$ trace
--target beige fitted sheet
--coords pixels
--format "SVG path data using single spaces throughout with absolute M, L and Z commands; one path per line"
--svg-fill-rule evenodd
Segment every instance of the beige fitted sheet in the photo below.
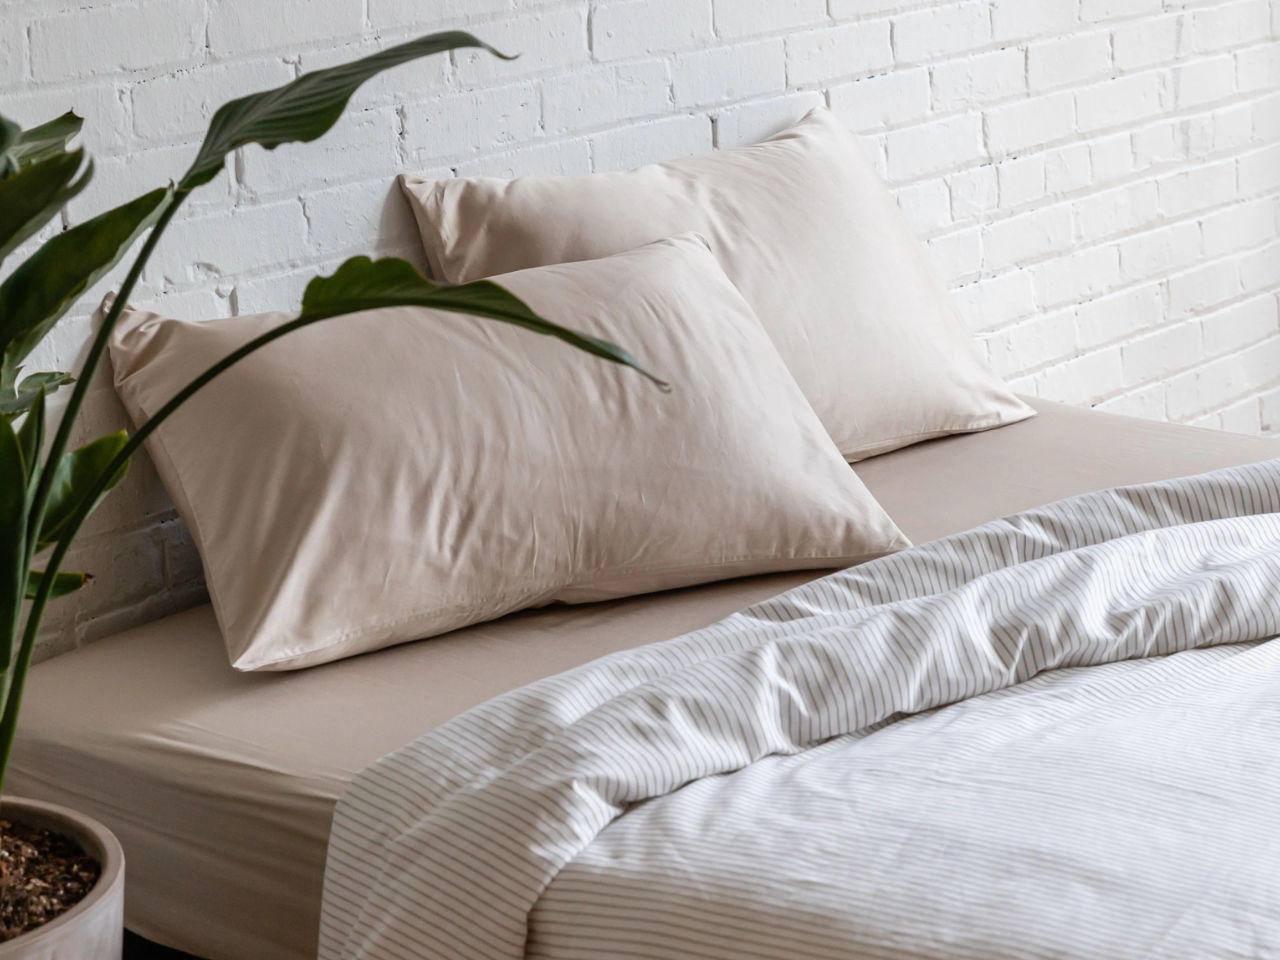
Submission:
M 7 790 L 71 805 L 103 820 L 120 836 L 127 854 L 127 923 L 142 935 L 213 960 L 299 960 L 313 957 L 328 826 L 335 800 L 356 771 L 483 699 L 610 652 L 679 635 L 820 574 L 816 572 L 762 577 L 590 606 L 546 608 L 381 652 L 290 674 L 240 674 L 231 670 L 208 605 L 118 635 L 33 669 Z M 909 537 L 919 543 L 1031 506 L 1092 489 L 1187 474 L 1280 455 L 1277 442 L 1143 421 L 1037 402 L 1040 417 L 991 431 L 923 443 L 857 464 L 858 473 Z

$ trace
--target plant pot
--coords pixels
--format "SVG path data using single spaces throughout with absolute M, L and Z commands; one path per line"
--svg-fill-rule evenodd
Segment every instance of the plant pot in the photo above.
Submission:
M 38 828 L 47 828 L 70 838 L 100 863 L 101 871 L 96 884 L 79 903 L 46 924 L 0 944 L 0 960 L 121 960 L 123 935 L 124 859 L 122 848 L 113 834 L 98 822 L 67 808 L 48 803 L 5 796 L 0 801 L 0 816 Z

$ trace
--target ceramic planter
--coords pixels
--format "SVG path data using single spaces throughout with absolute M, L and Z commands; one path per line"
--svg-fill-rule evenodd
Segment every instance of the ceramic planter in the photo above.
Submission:
M 124 886 L 124 856 L 118 840 L 101 824 L 68 808 L 53 804 L 5 796 L 0 802 L 0 816 L 35 827 L 47 828 L 71 838 L 101 864 L 100 878 L 88 895 L 71 909 L 44 925 L 0 944 L 0 960 L 120 960 L 122 953 Z

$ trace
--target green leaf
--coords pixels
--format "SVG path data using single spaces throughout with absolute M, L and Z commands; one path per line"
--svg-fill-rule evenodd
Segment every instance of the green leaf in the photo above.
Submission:
M 84 164 L 84 151 L 60 154 L 26 165 L 15 174 L 0 181 L 0 261 L 9 255 L 17 246 L 36 233 L 58 214 L 69 200 L 82 191 L 92 177 L 92 164 Z
M 429 55 L 460 48 L 480 48 L 504 59 L 510 59 L 469 34 L 461 31 L 448 31 L 422 37 L 345 64 L 304 74 L 293 81 L 280 87 L 230 101 L 219 108 L 213 116 L 197 157 L 179 185 L 179 190 L 187 191 L 210 181 L 220 172 L 227 154 L 244 145 L 256 143 L 270 150 L 289 142 L 307 142 L 317 139 L 330 129 L 339 118 L 353 93 L 366 81 L 384 70 Z
M 80 132 L 84 120 L 71 111 L 30 129 L 18 132 L 5 149 L 6 162 L 12 165 L 11 169 L 18 169 L 27 164 L 33 163 L 64 153 L 71 139 Z
M 0 348 L 3 352 L 2 365 L 12 372 L 84 292 L 108 272 L 136 240 L 161 214 L 173 197 L 173 188 L 160 188 L 63 232 L 49 240 L 0 285 Z
M 129 439 L 126 430 L 105 436 L 63 456 L 55 470 L 39 538 L 40 550 L 57 539 L 95 482 Z M 106 484 L 98 494 L 91 508 L 95 508 L 126 473 L 127 461 Z
M 13 656 L 18 636 L 18 623 L 25 586 L 27 485 L 22 452 L 16 433 L 7 425 L 0 426 L 0 671 L 7 670 Z
M 26 475 L 28 488 L 34 486 L 32 482 L 38 474 L 38 462 L 43 447 L 45 427 L 45 391 L 40 387 L 26 415 L 22 425 L 17 432 L 20 450 Z
M 19 125 L 0 114 L 0 177 L 5 177 L 16 171 L 16 162 L 10 167 L 10 160 L 7 155 L 9 150 L 21 132 Z
M 391 258 L 374 261 L 361 256 L 348 259 L 329 277 L 318 277 L 309 282 L 304 293 L 300 319 L 336 316 L 385 307 L 417 306 L 468 314 L 513 324 L 538 333 L 555 337 L 585 352 L 635 369 L 663 389 L 669 389 L 667 384 L 650 373 L 627 351 L 611 342 L 566 328 L 540 317 L 514 295 L 495 283 L 483 280 L 456 286 L 436 284 L 424 277 L 407 261 Z
M 11 419 L 32 408 L 38 395 L 51 395 L 60 387 L 74 382 L 74 377 L 65 372 L 42 372 L 26 376 L 16 388 L 6 387 L 0 379 L 0 415 Z
M 49 599 L 55 599 L 73 592 L 85 585 L 91 578 L 88 574 L 72 572 L 60 572 L 55 574 L 49 595 Z M 43 571 L 31 570 L 28 574 L 25 592 L 26 599 L 33 599 L 45 575 Z

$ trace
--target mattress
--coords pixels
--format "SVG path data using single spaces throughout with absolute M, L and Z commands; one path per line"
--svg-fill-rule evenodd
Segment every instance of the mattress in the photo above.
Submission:
M 378 757 L 491 696 L 614 651 L 668 638 L 709 624 L 737 609 L 819 575 L 815 572 L 762 577 L 597 605 L 533 611 L 422 642 L 292 674 L 246 675 L 230 670 L 210 608 L 200 607 L 119 635 L 33 669 L 7 790 L 67 804 L 101 819 L 120 835 L 128 860 L 126 923 L 146 937 L 213 960 L 313 958 L 329 821 L 337 798 L 354 775 Z M 932 441 L 857 464 L 858 473 L 909 537 L 921 542 L 1012 512 L 1092 489 L 1188 474 L 1275 456 L 1274 442 L 1039 403 L 1040 417 L 996 430 Z

